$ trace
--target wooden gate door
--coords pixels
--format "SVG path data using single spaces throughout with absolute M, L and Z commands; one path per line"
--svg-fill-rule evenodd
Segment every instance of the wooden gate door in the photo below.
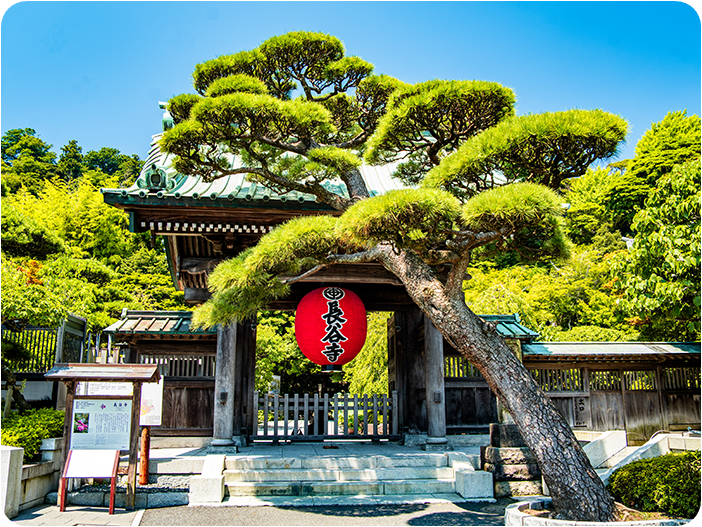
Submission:
M 385 439 L 396 440 L 400 439 L 398 420 L 398 394 L 396 390 L 390 395 L 374 395 L 326 394 L 282 395 L 254 392 L 253 400 L 255 416 L 261 415 L 253 425 L 249 440 L 294 441 L 320 441 L 338 439 L 367 439 L 376 440 Z
M 444 360 L 445 370 L 445 392 L 447 429 L 451 432 L 459 433 L 463 431 L 479 431 L 497 421 L 497 400 L 479 371 L 462 356 L 446 356 Z M 450 346 L 444 343 L 444 349 Z

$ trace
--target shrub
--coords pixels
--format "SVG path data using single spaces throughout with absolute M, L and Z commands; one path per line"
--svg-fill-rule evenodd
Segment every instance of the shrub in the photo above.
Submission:
M 693 518 L 700 509 L 700 451 L 679 453 L 671 453 L 658 457 L 633 462 L 615 471 L 609 481 L 608 488 L 615 499 L 627 506 L 646 512 L 662 512 L 674 516 Z
M 19 414 L 13 414 L 2 420 L 2 426 L 1 441 L 2 445 L 19 447 L 24 448 L 24 463 L 35 461 L 38 457 L 42 439 L 61 437 L 63 432 L 64 412 L 44 408 L 32 410 Z

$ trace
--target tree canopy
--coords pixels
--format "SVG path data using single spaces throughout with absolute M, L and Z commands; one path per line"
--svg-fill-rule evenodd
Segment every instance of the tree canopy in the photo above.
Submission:
M 657 340 L 698 340 L 700 336 L 700 250 L 700 176 L 701 170 L 699 157 L 694 161 L 674 166 L 670 172 L 660 177 L 644 208 L 635 215 L 632 227 L 636 234 L 632 248 L 622 259 L 619 266 L 620 275 L 619 288 L 623 290 L 625 300 L 630 311 L 644 321 L 643 336 Z
M 162 247 L 151 248 L 148 236 L 129 234 L 126 214 L 104 203 L 99 186 L 117 186 L 122 180 L 121 169 L 138 170 L 142 163 L 136 156 L 123 156 L 115 149 L 101 149 L 104 158 L 117 158 L 119 165 L 111 176 L 97 166 L 84 164 L 85 159 L 94 158 L 92 151 L 82 157 L 81 148 L 74 140 L 63 148 L 62 160 L 56 165 L 56 156 L 31 128 L 8 131 L 2 138 L 3 173 L 2 240 L 2 314 L 4 319 L 18 319 L 27 324 L 56 327 L 69 312 L 87 318 L 90 331 L 100 331 L 115 321 L 124 307 L 132 309 L 183 309 L 182 294 L 174 291 Z M 34 172 L 23 171 L 30 165 L 26 159 L 31 159 Z
M 609 521 L 614 516 L 614 504 L 579 448 L 569 428 L 501 338 L 466 305 L 463 288 L 466 269 L 475 258 L 487 259 L 501 253 L 517 254 L 525 260 L 558 259 L 569 253 L 563 230 L 561 199 L 554 193 L 566 179 L 581 176 L 594 161 L 612 156 L 627 133 L 627 124 L 621 117 L 599 110 L 575 110 L 530 116 L 515 116 L 513 91 L 491 82 L 434 80 L 412 85 L 373 72 L 372 64 L 348 55 L 338 38 L 318 33 L 296 32 L 268 39 L 253 50 L 223 56 L 197 65 L 193 77 L 196 94 L 177 95 L 167 103 L 175 124 L 161 139 L 161 148 L 176 156 L 174 164 L 179 171 L 209 179 L 241 173 L 281 194 L 292 190 L 311 194 L 342 214 L 292 219 L 264 236 L 256 246 L 219 265 L 208 279 L 213 297 L 195 312 L 195 323 L 206 326 L 248 317 L 272 300 L 287 294 L 291 283 L 324 267 L 341 263 L 378 262 L 399 278 L 416 304 L 458 351 L 475 364 L 515 418 L 522 435 L 538 459 L 558 510 L 574 519 Z M 372 163 L 398 162 L 394 175 L 416 187 L 372 197 L 358 167 L 364 161 Z M 559 460 L 570 459 L 565 468 Z

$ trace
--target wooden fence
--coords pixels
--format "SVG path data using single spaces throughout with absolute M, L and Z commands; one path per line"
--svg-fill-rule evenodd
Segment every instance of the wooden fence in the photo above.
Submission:
M 316 441 L 328 439 L 399 439 L 398 391 L 393 391 L 391 395 L 372 395 L 326 394 L 282 395 L 260 394 L 256 391 L 253 398 L 256 420 L 252 425 L 251 440 L 261 440 Z
M 174 353 L 170 354 L 158 353 L 151 354 L 147 353 L 140 353 L 139 358 L 139 362 L 143 364 L 154 364 L 158 365 L 159 374 L 163 376 L 178 377 L 215 378 L 215 353 L 208 353 L 188 354 Z

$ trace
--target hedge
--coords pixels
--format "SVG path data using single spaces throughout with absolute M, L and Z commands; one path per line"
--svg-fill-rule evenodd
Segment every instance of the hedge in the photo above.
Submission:
M 2 420 L 1 445 L 20 447 L 24 449 L 24 464 L 38 460 L 42 439 L 61 437 L 63 432 L 64 412 L 44 408 L 30 410 L 26 412 L 12 414 L 7 418 Z
M 658 457 L 633 462 L 615 471 L 611 476 L 607 487 L 615 499 L 627 506 L 646 512 L 662 512 L 675 517 L 694 518 L 700 509 L 700 450 L 680 453 L 671 453 Z

